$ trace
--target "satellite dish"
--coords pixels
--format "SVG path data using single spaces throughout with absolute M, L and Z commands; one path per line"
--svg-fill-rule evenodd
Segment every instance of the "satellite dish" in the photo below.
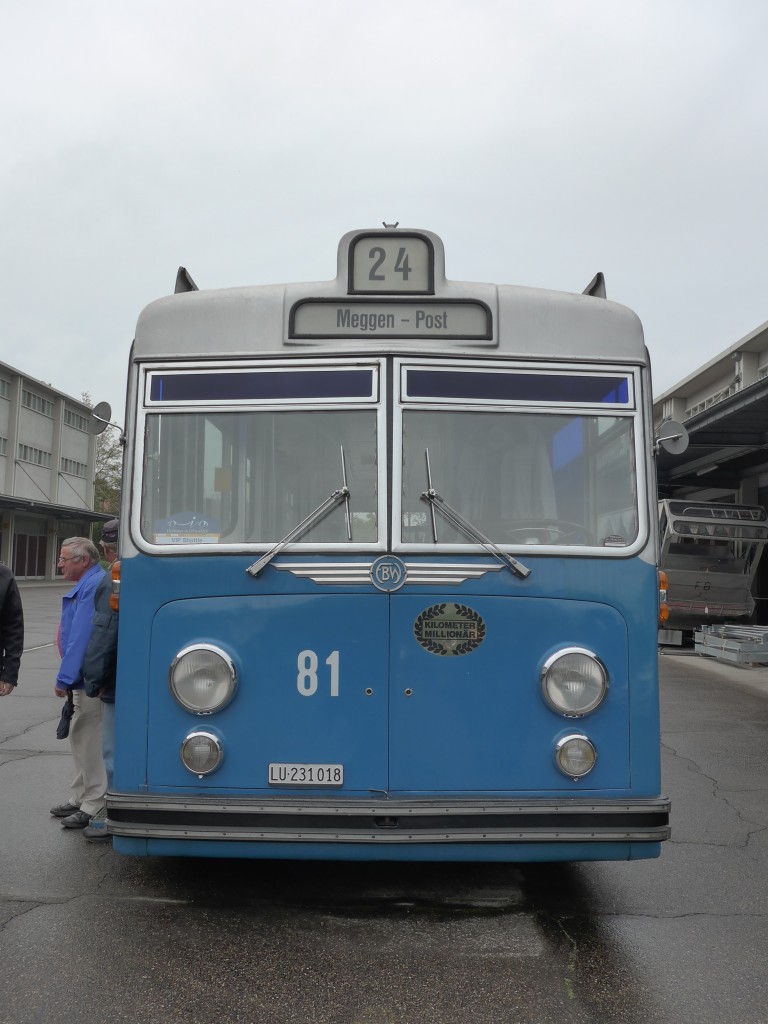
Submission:
M 680 422 L 669 420 L 661 424 L 655 440 L 655 447 L 657 452 L 661 448 L 668 453 L 674 455 L 680 455 L 687 450 L 689 443 L 689 437 L 687 429 Z
M 101 434 L 110 424 L 112 413 L 111 406 L 106 402 L 101 402 L 91 411 L 91 417 L 90 432 L 95 435 Z

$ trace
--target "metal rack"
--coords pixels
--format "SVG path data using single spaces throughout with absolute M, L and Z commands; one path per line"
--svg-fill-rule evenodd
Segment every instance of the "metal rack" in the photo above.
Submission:
M 694 634 L 696 652 L 703 655 L 737 663 L 768 663 L 768 626 L 743 626 L 727 625 L 701 625 Z

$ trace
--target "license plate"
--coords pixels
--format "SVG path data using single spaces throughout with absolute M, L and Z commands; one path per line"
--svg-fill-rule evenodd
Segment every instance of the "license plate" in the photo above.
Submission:
M 343 786 L 344 765 L 337 764 L 270 763 L 268 767 L 268 781 L 270 785 L 279 786 Z

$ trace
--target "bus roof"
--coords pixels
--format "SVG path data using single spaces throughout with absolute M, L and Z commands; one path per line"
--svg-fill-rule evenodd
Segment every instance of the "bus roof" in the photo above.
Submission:
M 295 356 L 336 352 L 371 354 L 391 352 L 574 360 L 647 364 L 641 321 L 628 308 L 600 297 L 516 286 L 446 280 L 442 241 L 433 233 L 419 229 L 371 229 L 346 233 L 339 245 L 337 277 L 329 281 L 184 291 L 152 302 L 139 317 L 133 354 L 135 359 Z M 374 273 L 386 257 L 391 266 L 399 260 L 407 269 L 395 268 L 394 279 L 375 287 L 384 274 Z M 361 278 L 360 263 L 375 253 L 370 272 Z M 413 246 L 413 260 L 406 262 Z

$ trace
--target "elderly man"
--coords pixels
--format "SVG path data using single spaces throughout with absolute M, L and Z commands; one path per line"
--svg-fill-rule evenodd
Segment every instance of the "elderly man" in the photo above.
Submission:
M 69 801 L 51 809 L 51 814 L 60 819 L 64 828 L 84 828 L 102 806 L 106 789 L 106 776 L 101 749 L 102 702 L 88 699 L 83 688 L 83 661 L 93 627 L 94 597 L 97 586 L 104 576 L 96 547 L 86 538 L 74 537 L 63 541 L 59 558 L 59 564 L 66 579 L 76 585 L 62 598 L 62 613 L 59 634 L 59 649 L 62 659 L 54 688 L 57 697 L 72 691 L 75 709 L 70 728 L 70 743 L 76 770 Z
M 83 664 L 84 690 L 89 697 L 99 698 L 102 703 L 102 750 L 108 789 L 112 786 L 114 763 L 115 700 L 117 649 L 118 613 L 110 607 L 112 576 L 108 570 L 95 592 L 95 607 L 93 619 L 93 630 L 86 651 Z M 100 543 L 104 559 L 111 565 L 118 557 L 118 545 L 119 521 L 114 519 L 104 523 Z M 83 829 L 83 837 L 90 842 L 108 842 L 111 838 L 105 830 L 105 816 L 100 814 Z
M 24 635 L 24 626 L 22 605 L 15 579 L 11 571 L 4 565 L 0 564 L 0 697 L 11 694 L 17 684 L 20 661 L 23 649 Z

